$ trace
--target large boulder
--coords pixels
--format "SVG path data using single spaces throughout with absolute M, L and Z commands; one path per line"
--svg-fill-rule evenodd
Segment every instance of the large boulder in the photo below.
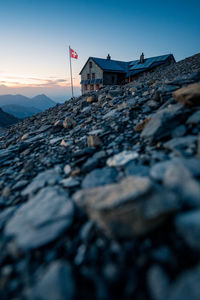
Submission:
M 47 187 L 43 189 L 27 202 L 20 207 L 6 225 L 4 234 L 8 237 L 13 237 L 15 240 L 17 245 L 20 249 L 25 251 L 37 248 L 45 245 L 53 241 L 61 235 L 63 231 L 70 227 L 73 221 L 74 213 L 74 208 L 73 204 L 70 200 L 66 195 L 65 191 L 57 186 L 52 187 Z
M 141 236 L 151 231 L 164 222 L 167 217 L 176 211 L 180 207 L 174 194 L 158 187 L 152 184 L 148 177 L 131 176 L 124 179 L 120 182 L 116 184 L 111 184 L 101 187 L 80 191 L 75 194 L 74 197 L 75 202 L 86 211 L 91 218 L 104 230 L 106 234 L 122 239 L 127 238 L 132 238 L 137 236 Z
M 173 93 L 173 96 L 178 102 L 193 106 L 198 105 L 200 105 L 200 85 L 199 83 L 195 83 L 190 85 L 189 85 L 178 90 Z
M 180 104 L 175 104 L 177 105 L 172 105 L 159 111 L 153 115 L 151 119 L 145 127 L 141 134 L 141 138 L 148 141 L 158 141 L 169 136 L 170 136 L 172 130 L 183 121 L 185 120 L 188 114 L 188 110 L 183 110 L 183 106 Z

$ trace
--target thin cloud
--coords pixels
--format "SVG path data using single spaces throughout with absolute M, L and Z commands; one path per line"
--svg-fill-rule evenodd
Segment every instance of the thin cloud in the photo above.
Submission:
M 23 87 L 27 86 L 34 87 L 45 87 L 66 86 L 70 86 L 70 81 L 62 78 L 57 78 L 53 77 L 43 78 L 30 77 L 20 76 L 9 76 L 4 75 L 4 76 L 0 76 L 0 83 L 10 87 L 13 86 L 18 86 Z M 2 77 L 2 81 L 1 78 Z

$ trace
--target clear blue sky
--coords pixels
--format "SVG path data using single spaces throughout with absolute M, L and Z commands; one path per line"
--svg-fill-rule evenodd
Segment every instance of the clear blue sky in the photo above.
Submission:
M 143 1 L 133 0 L 122 1 L 112 0 L 90 0 L 78 1 L 59 0 L 55 1 L 47 0 L 0 0 L 0 35 L 1 39 L 0 64 L 0 94 L 11 93 L 22 93 L 26 95 L 34 95 L 40 93 L 45 93 L 55 99 L 63 99 L 68 97 L 70 93 L 69 86 L 69 68 L 68 49 L 69 43 L 79 56 L 79 60 L 73 60 L 73 75 L 77 93 L 79 92 L 78 86 L 80 81 L 79 72 L 89 56 L 105 57 L 109 52 L 113 59 L 123 60 L 127 61 L 137 59 L 143 51 L 146 57 L 172 53 L 179 60 L 200 52 L 200 1 L 194 0 Z

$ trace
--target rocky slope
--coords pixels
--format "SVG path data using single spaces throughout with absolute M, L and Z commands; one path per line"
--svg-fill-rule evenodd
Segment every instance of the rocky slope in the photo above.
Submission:
M 0 134 L 0 209 L 0 223 L 1 233 L 0 242 L 1 256 L 0 289 L 1 299 L 26 299 L 49 300 L 80 299 L 101 299 L 197 300 L 200 296 L 199 282 L 200 278 L 200 144 L 199 138 L 200 120 L 200 54 L 179 62 L 174 66 L 159 70 L 126 86 L 113 86 L 104 88 L 96 94 L 77 98 L 20 122 Z
M 0 108 L 0 128 L 6 127 L 10 125 L 12 125 L 18 122 L 19 120 L 15 117 L 12 115 L 8 113 L 7 113 Z

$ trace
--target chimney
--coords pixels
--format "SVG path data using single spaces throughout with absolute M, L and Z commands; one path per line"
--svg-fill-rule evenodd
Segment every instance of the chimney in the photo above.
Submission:
M 140 57 L 140 63 L 144 63 L 144 53 L 142 53 Z
M 109 53 L 107 56 L 107 60 L 111 60 L 111 57 Z

